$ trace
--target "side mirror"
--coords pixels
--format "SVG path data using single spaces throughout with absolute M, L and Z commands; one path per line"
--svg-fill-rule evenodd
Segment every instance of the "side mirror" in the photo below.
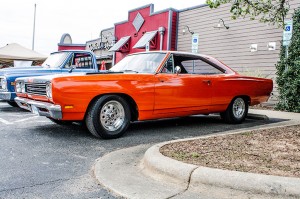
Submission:
M 175 68 L 175 72 L 178 76 L 179 73 L 181 73 L 181 67 L 180 66 L 176 66 Z

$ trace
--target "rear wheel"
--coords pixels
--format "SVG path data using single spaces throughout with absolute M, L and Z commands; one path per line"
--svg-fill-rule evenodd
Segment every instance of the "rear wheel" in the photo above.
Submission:
M 99 98 L 90 105 L 86 118 L 86 125 L 88 129 L 94 136 L 103 138 L 104 139 L 110 139 L 117 138 L 123 135 L 128 127 L 130 123 L 131 119 L 131 114 L 129 106 L 127 102 L 122 97 L 115 95 L 107 95 Z
M 240 97 L 236 97 L 238 98 L 234 98 L 228 107 L 225 112 L 220 113 L 221 118 L 225 120 L 225 122 L 233 124 L 237 124 L 242 123 L 245 119 L 247 115 L 249 106 L 247 101 L 244 98 Z

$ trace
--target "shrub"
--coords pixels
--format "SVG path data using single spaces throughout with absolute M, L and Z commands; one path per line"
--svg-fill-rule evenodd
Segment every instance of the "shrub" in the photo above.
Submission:
M 276 104 L 276 109 L 287 111 L 296 112 L 300 112 L 300 7 L 295 10 L 293 18 L 293 33 L 290 44 L 288 47 L 288 57 L 286 58 L 285 54 L 286 46 L 281 46 L 280 59 L 276 65 L 277 71 L 276 73 L 277 75 L 276 81 L 278 85 L 279 96 L 277 106 Z

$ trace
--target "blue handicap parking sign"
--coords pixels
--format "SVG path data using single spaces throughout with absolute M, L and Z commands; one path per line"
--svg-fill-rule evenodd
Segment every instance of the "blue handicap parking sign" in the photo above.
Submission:
M 291 26 L 286 26 L 285 29 L 285 31 L 290 31 L 291 30 Z

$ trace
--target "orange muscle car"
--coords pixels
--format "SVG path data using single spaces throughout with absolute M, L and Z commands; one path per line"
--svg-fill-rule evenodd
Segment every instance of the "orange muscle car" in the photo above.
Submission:
M 240 123 L 244 121 L 247 114 L 249 105 L 254 105 L 268 100 L 273 87 L 273 82 L 269 79 L 250 77 L 240 75 L 221 62 L 209 56 L 189 53 L 170 51 L 152 51 L 128 55 L 109 70 L 95 73 L 67 74 L 33 77 L 18 78 L 16 84 L 17 97 L 15 100 L 20 107 L 47 117 L 58 124 L 69 123 L 75 121 L 84 121 L 89 131 L 95 136 L 106 139 L 119 137 L 124 134 L 131 121 L 178 117 L 199 114 L 219 113 L 226 123 Z

